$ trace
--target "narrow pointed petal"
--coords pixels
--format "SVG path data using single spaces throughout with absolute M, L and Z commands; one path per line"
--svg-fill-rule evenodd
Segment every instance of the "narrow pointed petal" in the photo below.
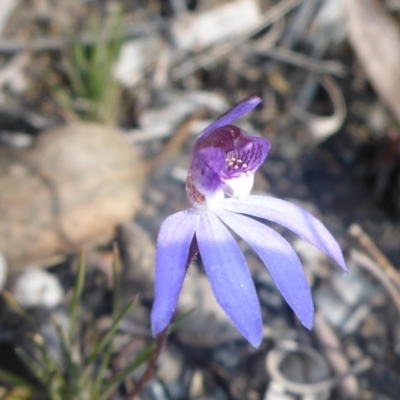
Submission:
M 314 309 L 310 289 L 300 261 L 296 253 L 288 242 L 280 235 L 272 229 L 263 224 L 248 217 L 225 210 L 219 210 L 215 212 L 221 220 L 251 246 L 266 266 L 280 292 L 305 327 L 311 330 L 313 323 Z
M 260 345 L 262 338 L 262 322 L 259 302 L 252 278 L 247 266 L 244 256 L 231 234 L 223 224 L 211 211 L 202 213 L 196 235 L 198 245 L 205 270 L 209 278 L 215 296 L 218 302 L 245 338 L 256 348 Z
M 289 202 L 279 199 L 267 196 L 255 196 L 249 195 L 238 200 L 233 198 L 223 200 L 222 207 L 227 210 L 238 213 L 245 214 L 264 219 L 277 223 L 291 230 L 310 243 L 325 253 L 339 264 L 345 272 L 347 269 L 340 246 L 327 229 L 320 221 L 307 211 Z
M 196 143 L 197 143 L 199 139 L 202 139 L 206 136 L 211 132 L 223 126 L 231 124 L 232 122 L 251 111 L 258 105 L 262 102 L 262 99 L 257 96 L 253 96 L 247 98 L 243 100 L 238 103 L 203 130 L 199 136 Z
M 185 210 L 171 216 L 165 220 L 160 229 L 157 241 L 156 269 L 155 274 L 155 299 L 153 305 L 151 316 L 152 335 L 155 336 L 167 327 L 175 309 L 182 286 L 187 267 L 190 246 L 199 221 L 199 213 L 191 210 Z

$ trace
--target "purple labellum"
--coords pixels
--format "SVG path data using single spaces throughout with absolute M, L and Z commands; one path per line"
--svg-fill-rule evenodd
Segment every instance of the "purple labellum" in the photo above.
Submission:
M 270 144 L 266 139 L 249 135 L 236 126 L 228 125 L 219 128 L 211 132 L 206 136 L 199 139 L 192 155 L 192 163 L 188 173 L 187 182 L 187 195 L 193 207 L 205 206 L 206 201 L 210 207 L 218 205 L 225 195 L 232 197 L 239 197 L 249 193 L 253 185 L 254 174 L 266 158 L 270 149 Z

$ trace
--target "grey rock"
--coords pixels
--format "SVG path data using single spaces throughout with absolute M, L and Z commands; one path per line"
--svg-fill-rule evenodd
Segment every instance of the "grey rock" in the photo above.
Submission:
M 194 310 L 192 314 L 182 323 L 177 332 L 179 339 L 187 345 L 201 347 L 213 347 L 232 340 L 242 338 L 242 336 L 216 301 L 206 276 L 199 271 L 192 265 L 188 270 L 180 297 L 178 310 L 180 314 Z

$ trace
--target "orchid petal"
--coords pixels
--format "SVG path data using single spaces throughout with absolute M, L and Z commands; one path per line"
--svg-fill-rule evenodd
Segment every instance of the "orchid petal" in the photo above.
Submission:
M 186 271 L 190 247 L 192 241 L 199 221 L 199 213 L 192 210 L 186 210 L 169 216 L 161 226 L 157 241 L 156 271 L 155 274 L 155 299 L 152 310 L 151 317 L 152 334 L 155 336 L 167 327 L 177 304 Z
M 312 328 L 313 322 L 314 309 L 310 289 L 300 261 L 296 253 L 288 242 L 279 234 L 269 227 L 248 217 L 225 210 L 219 210 L 215 212 L 221 220 L 251 246 L 266 266 L 272 277 L 277 287 L 289 305 L 299 318 L 303 325 L 310 329 Z
M 235 105 L 229 110 L 222 115 L 216 120 L 203 130 L 199 136 L 196 143 L 198 143 L 198 139 L 202 139 L 206 136 L 211 132 L 223 126 L 228 125 L 237 119 L 246 114 L 252 110 L 263 101 L 257 96 L 251 96 L 241 101 Z
M 243 197 L 239 200 L 232 198 L 223 200 L 222 207 L 227 210 L 238 213 L 245 214 L 264 219 L 277 223 L 291 230 L 310 243 L 325 253 L 339 264 L 346 273 L 347 270 L 341 249 L 337 242 L 326 228 L 320 221 L 307 211 L 289 202 L 279 199 L 267 196 L 256 196 L 252 195 Z
M 201 216 L 196 235 L 198 245 L 205 270 L 211 283 L 212 289 L 218 302 L 245 338 L 256 348 L 260 345 L 262 338 L 262 322 L 259 302 L 252 278 L 241 250 L 228 230 L 218 218 L 211 212 L 204 211 Z
M 197 151 L 193 153 L 193 159 L 191 165 L 191 170 L 193 182 L 199 191 L 204 194 L 211 192 L 217 191 L 223 184 L 220 178 L 220 172 L 225 166 L 225 155 L 222 149 L 214 147 L 209 147 Z

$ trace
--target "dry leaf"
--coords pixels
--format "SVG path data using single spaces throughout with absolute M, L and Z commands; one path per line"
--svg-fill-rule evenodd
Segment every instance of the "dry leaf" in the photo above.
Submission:
M 398 25 L 385 11 L 381 2 L 377 0 L 352 0 L 350 1 L 344 1 L 350 38 L 352 44 L 372 84 L 377 92 L 396 117 L 400 120 L 400 29 Z

